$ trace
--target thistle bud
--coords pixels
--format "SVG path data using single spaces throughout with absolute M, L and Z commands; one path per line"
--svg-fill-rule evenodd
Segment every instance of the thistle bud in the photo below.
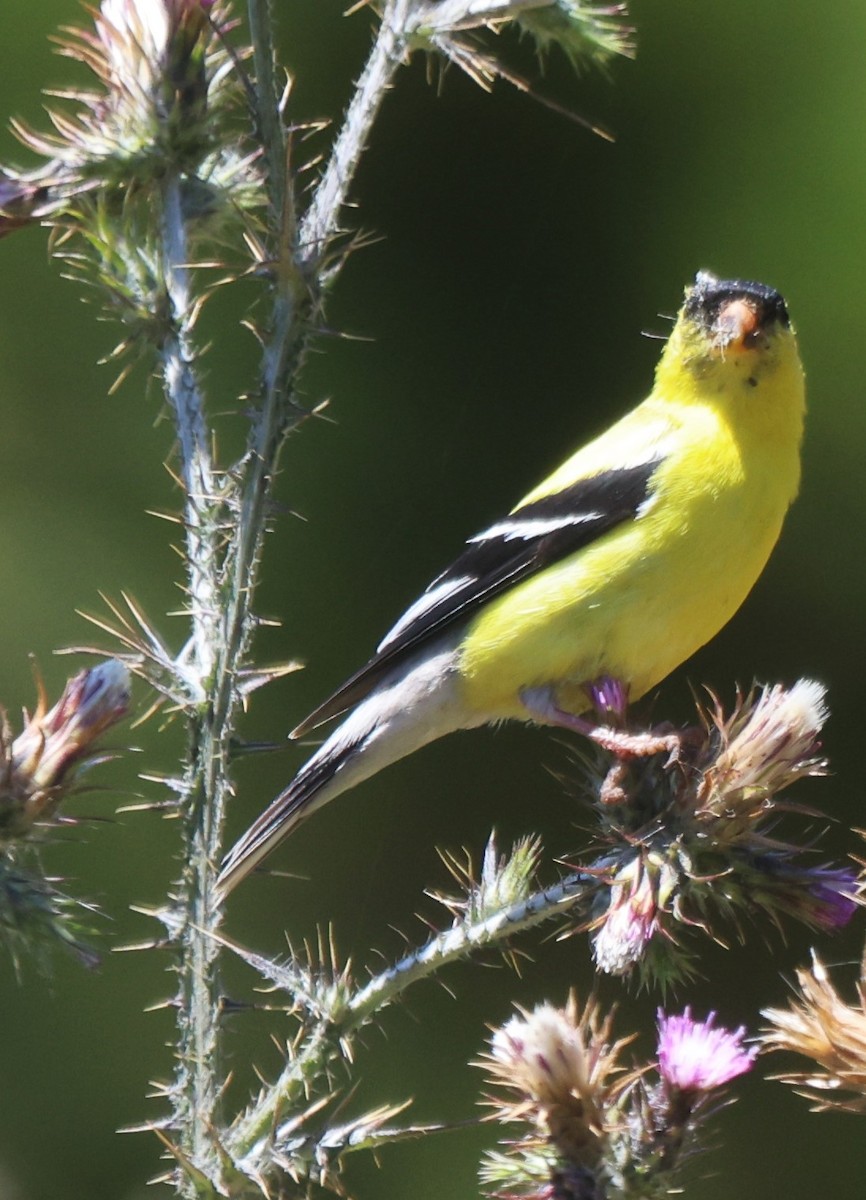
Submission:
M 45 173 L 60 192 L 74 194 L 84 186 L 88 191 L 98 184 L 128 188 L 133 178 L 139 181 L 160 178 L 167 161 L 196 175 L 213 147 L 215 132 L 209 118 L 224 98 L 231 59 L 214 33 L 222 14 L 212 0 L 104 0 L 94 11 L 92 29 L 69 30 L 60 45 L 63 55 L 82 61 L 95 77 L 97 87 L 70 96 L 77 106 L 74 111 L 51 111 L 56 133 L 42 135 L 17 124 L 16 129 L 23 143 L 47 159 Z
M 37 822 L 50 818 L 75 781 L 77 771 L 92 755 L 96 738 L 126 715 L 130 700 L 130 679 L 126 669 L 118 660 L 109 659 L 93 668 L 84 670 L 69 680 L 58 702 L 48 711 L 42 694 L 36 710 L 18 737 L 12 739 L 8 718 L 3 713 L 0 731 L 0 841 L 8 842 L 26 836 Z

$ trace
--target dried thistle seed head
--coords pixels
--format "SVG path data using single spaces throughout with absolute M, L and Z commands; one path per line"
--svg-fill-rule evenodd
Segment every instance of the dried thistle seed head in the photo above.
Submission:
M 36 823 L 50 818 L 75 781 L 75 768 L 83 766 L 94 753 L 96 738 L 126 715 L 130 701 L 130 679 L 127 669 L 117 660 L 109 659 L 93 668 L 83 670 L 69 680 L 58 702 L 48 711 L 41 683 L 38 708 L 15 740 L 4 714 L 0 740 L 0 840 L 7 842 L 27 835 Z
M 855 1112 L 866 1112 L 866 985 L 862 972 L 858 987 L 858 1004 L 847 1005 L 833 987 L 825 967 L 814 954 L 811 970 L 797 970 L 799 992 L 788 1008 L 765 1009 L 762 1015 L 770 1021 L 770 1028 L 764 1033 L 763 1042 L 769 1049 L 790 1051 L 812 1059 L 816 1070 L 787 1074 L 779 1077 L 808 1096 L 819 1111 L 834 1108 Z
M 612 1014 L 602 1017 L 595 1001 L 590 1001 L 581 1012 L 573 995 L 564 1010 L 545 1003 L 530 1012 L 523 1011 L 493 1033 L 490 1052 L 480 1064 L 487 1070 L 491 1083 L 507 1090 L 507 1099 L 492 1101 L 500 1121 L 526 1121 L 543 1140 L 571 1163 L 592 1165 L 601 1155 L 606 1135 L 604 1111 L 626 1084 L 619 1055 L 630 1038 L 611 1043 Z
M 59 52 L 84 64 L 96 79 L 96 88 L 59 93 L 75 107 L 49 111 L 55 132 L 44 135 L 16 124 L 19 138 L 46 161 L 42 172 L 61 194 L 112 183 L 126 190 L 133 181 L 159 177 L 168 162 L 194 173 L 199 171 L 204 157 L 213 147 L 215 132 L 211 118 L 224 97 L 233 62 L 217 33 L 226 16 L 225 6 L 208 0 L 103 0 L 99 8 L 91 10 L 93 27 L 66 30 Z
M 108 97 L 114 97 L 114 112 L 118 117 L 126 107 L 126 120 L 144 125 L 155 117 L 164 119 L 176 104 L 189 114 L 193 107 L 204 100 L 207 90 L 205 59 L 209 28 L 209 16 L 214 7 L 213 0 L 102 0 L 99 10 L 94 14 L 95 36 L 87 38 L 92 48 L 90 56 L 80 55 L 106 86 Z
M 828 717 L 825 687 L 814 681 L 802 678 L 789 690 L 779 685 L 752 692 L 736 706 L 732 715 L 725 719 L 718 705 L 708 719 L 716 726 L 722 746 L 704 773 L 697 812 L 714 817 L 717 823 L 726 819 L 734 835 L 741 827 L 759 817 L 766 802 L 804 776 L 826 773 L 826 762 L 819 754 L 818 736 Z

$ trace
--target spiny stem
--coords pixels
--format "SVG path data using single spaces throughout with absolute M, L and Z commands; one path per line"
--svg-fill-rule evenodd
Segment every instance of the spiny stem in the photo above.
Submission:
M 296 231 L 291 179 L 287 170 L 287 138 L 280 118 L 270 0 L 247 0 L 256 75 L 254 80 L 255 118 L 268 166 L 265 183 L 269 199 L 271 244 L 268 264 L 272 283 L 272 307 L 269 325 L 264 333 L 260 377 L 261 404 L 252 421 L 245 455 L 234 474 L 238 479 L 237 512 L 223 567 L 225 603 L 223 618 L 224 670 L 227 676 L 243 665 L 253 628 L 252 607 L 266 528 L 270 497 L 282 447 L 290 430 L 309 414 L 292 400 L 295 386 L 311 331 L 312 295 L 296 263 Z
M 276 83 L 270 8 L 267 0 L 248 0 L 256 73 L 256 122 L 265 147 L 271 218 L 270 266 L 273 311 L 263 338 L 259 409 L 253 419 L 244 458 L 230 474 L 235 480 L 232 531 L 220 562 L 220 540 L 227 497 L 218 498 L 207 425 L 188 346 L 190 311 L 187 249 L 178 179 L 169 176 L 165 185 L 164 272 L 171 319 L 163 350 L 165 384 L 178 426 L 189 568 L 194 676 L 200 681 L 203 699 L 190 721 L 190 756 L 185 785 L 185 868 L 179 900 L 186 921 L 180 943 L 179 1064 L 173 1098 L 181 1148 L 210 1179 L 220 1178 L 220 1165 L 212 1137 L 219 1097 L 219 1000 L 216 971 L 218 913 L 213 907 L 214 866 L 220 861 L 224 806 L 229 787 L 229 741 L 240 701 L 235 682 L 245 659 L 254 624 L 252 606 L 274 477 L 287 432 L 308 414 L 293 401 L 297 377 L 316 324 L 318 302 L 333 241 L 340 231 L 340 218 L 373 121 L 406 51 L 405 27 L 410 0 L 390 0 L 366 65 L 301 228 L 297 229 Z M 246 1133 L 235 1138 L 241 1147 L 263 1138 L 287 1098 L 285 1088 L 245 1123 Z M 333 1053 L 328 1031 L 322 1033 L 322 1055 Z M 335 276 L 343 260 L 338 254 L 331 262 L 329 280 Z
M 286 138 L 279 108 L 279 93 L 276 82 L 276 59 L 272 29 L 271 0 L 248 0 L 248 16 L 253 53 L 254 71 L 255 118 L 261 143 L 265 151 L 268 189 L 272 202 L 285 194 L 287 187 L 286 158 Z
M 390 0 L 383 15 L 376 40 L 357 84 L 342 126 L 333 145 L 329 160 L 300 228 L 299 244 L 304 263 L 309 267 L 321 265 L 335 236 L 340 232 L 340 217 L 373 124 L 397 70 L 405 62 L 408 46 L 407 32 L 411 5 L 410 0 Z
M 185 916 L 178 948 L 178 1002 L 179 1040 L 176 1082 L 173 1090 L 174 1122 L 182 1149 L 197 1166 L 215 1172 L 217 1163 L 210 1133 L 216 1121 L 221 1075 L 219 1065 L 219 993 L 216 975 L 216 949 L 211 935 L 220 921 L 211 899 L 220 844 L 225 795 L 228 787 L 227 714 L 204 699 L 219 681 L 215 676 L 219 628 L 217 504 L 209 433 L 191 345 L 191 311 L 188 244 L 181 199 L 181 182 L 176 172 L 168 173 L 162 189 L 162 272 L 168 308 L 168 330 L 161 346 L 165 392 L 175 415 L 184 498 L 184 515 L 192 652 L 187 668 L 203 698 L 189 715 L 189 754 L 184 780 L 184 865 L 179 901 Z M 182 1185 L 190 1196 L 192 1185 L 186 1178 Z
M 292 1112 L 292 1106 L 303 1097 L 310 1079 L 316 1077 L 338 1050 L 340 1042 L 401 996 L 406 989 L 467 954 L 488 948 L 588 900 L 597 886 L 597 881 L 575 873 L 551 888 L 538 891 L 527 898 L 474 922 L 460 922 L 433 937 L 422 947 L 406 955 L 351 995 L 339 1016 L 328 1025 L 320 1024 L 295 1057 L 290 1059 L 277 1081 L 263 1091 L 253 1105 L 235 1121 L 228 1138 L 228 1148 L 241 1166 L 260 1166 L 267 1161 L 268 1146 L 279 1125 L 281 1114 Z
M 194 358 L 189 339 L 189 325 L 191 309 L 186 231 L 183 218 L 180 179 L 172 172 L 163 187 L 162 268 L 168 308 L 168 329 L 161 348 L 165 393 L 175 415 L 185 506 L 184 512 L 190 580 L 189 595 L 197 667 L 202 681 L 210 676 L 213 666 L 213 630 L 217 609 L 215 590 L 215 547 L 213 540 L 214 471 L 211 459 L 210 440 L 202 398 L 193 366 Z
M 211 1178 L 219 1178 L 219 1166 L 210 1131 L 215 1127 L 219 1094 L 219 1000 L 216 971 L 217 941 L 211 937 L 221 917 L 211 906 L 215 864 L 220 860 L 225 799 L 229 788 L 228 746 L 239 699 L 234 683 L 246 655 L 253 626 L 252 607 L 273 479 L 286 434 L 306 414 L 291 399 L 313 326 L 315 285 L 319 261 L 302 268 L 285 156 L 286 144 L 279 117 L 269 8 L 265 0 L 249 0 L 257 76 L 257 120 L 269 160 L 268 182 L 274 252 L 272 262 L 273 308 L 262 356 L 261 406 L 254 419 L 239 476 L 236 519 L 223 562 L 219 564 L 217 507 L 207 425 L 187 343 L 190 307 L 187 250 L 178 179 L 170 177 L 165 185 L 164 271 L 171 326 L 163 346 L 164 378 L 178 427 L 190 580 L 194 671 L 209 702 L 202 702 L 190 721 L 190 755 L 185 784 L 185 868 L 179 900 L 187 916 L 179 951 L 179 1062 L 174 1093 L 175 1120 L 183 1151 Z M 322 254 L 339 227 L 339 215 L 368 130 L 396 66 L 391 26 L 384 23 L 350 111 L 351 131 L 339 134 L 334 155 L 312 202 L 317 248 Z
M 273 296 L 271 317 L 264 341 L 261 372 L 261 404 L 251 429 L 241 477 L 238 521 L 226 557 L 224 575 L 229 602 L 225 616 L 225 645 L 237 655 L 245 649 L 250 635 L 251 604 L 262 547 L 272 483 L 287 433 L 309 414 L 293 400 L 295 385 L 315 326 L 326 255 L 339 229 L 340 215 L 373 122 L 405 51 L 404 29 L 409 0 L 391 0 L 326 166 L 299 230 L 296 224 L 290 177 L 286 169 L 287 140 L 279 118 L 269 0 L 248 0 L 256 70 L 257 121 L 265 144 L 269 167 L 267 180 L 273 224 L 271 269 Z M 335 275 L 342 260 L 337 256 L 328 279 Z

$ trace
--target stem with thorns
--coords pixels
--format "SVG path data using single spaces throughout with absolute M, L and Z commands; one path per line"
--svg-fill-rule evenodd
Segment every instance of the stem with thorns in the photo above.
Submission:
M 276 82 L 277 64 L 272 31 L 271 0 L 248 0 L 247 8 L 255 72 L 253 89 L 254 118 L 259 139 L 263 147 L 267 164 L 267 184 L 271 202 L 285 194 L 287 189 L 286 166 L 286 135 L 282 119 L 282 105 Z
M 212 899 L 216 868 L 221 856 L 225 802 L 230 790 L 230 745 L 240 702 L 239 679 L 255 624 L 252 609 L 273 481 L 286 435 L 308 414 L 292 398 L 306 348 L 314 333 L 324 268 L 367 136 L 406 47 L 399 34 L 408 0 L 391 2 L 300 233 L 296 222 L 280 98 L 276 92 L 270 10 L 267 0 L 248 0 L 256 69 L 255 120 L 267 155 L 272 243 L 263 257 L 270 269 L 273 312 L 262 340 L 261 404 L 252 421 L 245 457 L 227 477 L 235 478 L 234 519 L 226 546 L 223 540 L 228 495 L 219 497 L 202 399 L 195 375 L 190 337 L 193 309 L 190 302 L 187 240 L 181 205 L 180 179 L 170 172 L 164 185 L 163 270 L 170 329 L 161 346 L 165 387 L 177 424 L 183 490 L 192 631 L 185 676 L 201 687 L 189 708 L 189 755 L 183 790 L 185 867 L 177 899 L 183 915 L 179 944 L 179 1054 L 172 1099 L 180 1151 L 212 1180 L 221 1177 L 219 1157 L 213 1138 L 220 1092 L 218 942 L 213 936 L 222 918 Z M 331 262 L 330 279 L 339 271 L 342 255 Z M 187 1179 L 183 1185 L 192 1196 L 195 1184 Z
M 168 330 L 161 347 L 165 391 L 176 420 L 183 496 L 191 635 L 184 675 L 199 692 L 189 705 L 189 746 L 183 793 L 184 866 L 177 899 L 183 914 L 178 945 L 178 997 L 179 1031 L 178 1064 L 172 1090 L 173 1122 L 184 1154 L 203 1169 L 217 1166 L 210 1132 L 214 1124 L 220 1088 L 218 1044 L 219 996 L 213 936 L 220 919 L 212 903 L 213 863 L 218 860 L 228 780 L 228 733 L 224 705 L 215 704 L 212 698 L 221 681 L 216 669 L 219 640 L 218 556 L 220 531 L 209 431 L 194 366 L 191 332 L 193 313 L 188 266 L 188 246 L 178 173 L 168 172 L 162 191 L 162 272 L 167 305 Z
M 340 215 L 371 128 L 405 50 L 405 39 L 400 32 L 406 20 L 407 0 L 390 2 L 326 166 L 301 225 L 297 224 L 291 178 L 287 168 L 288 145 L 281 117 L 281 97 L 276 88 L 269 0 L 247 0 L 256 69 L 255 93 L 255 121 L 264 142 L 268 167 L 267 182 L 273 231 L 273 248 L 267 258 L 273 285 L 273 307 L 268 329 L 262 339 L 261 404 L 253 422 L 243 463 L 238 518 L 226 558 L 225 577 L 230 598 L 227 625 L 227 646 L 246 644 L 249 632 L 250 601 L 266 523 L 269 496 L 280 453 L 288 433 L 309 414 L 293 400 L 294 387 L 310 338 L 315 334 L 319 295 L 324 281 L 324 267 L 332 244 L 339 231 Z M 334 278 L 344 260 L 340 255 L 330 264 L 328 283 Z
M 591 899 L 599 881 L 581 874 L 573 874 L 550 888 L 540 890 L 514 904 L 477 919 L 463 920 L 437 934 L 353 992 L 329 1020 L 318 1019 L 310 1036 L 291 1058 L 276 1082 L 263 1090 L 255 1102 L 233 1124 L 226 1144 L 235 1162 L 254 1173 L 267 1167 L 270 1140 L 278 1132 L 281 1114 L 292 1113 L 295 1105 L 304 1098 L 311 1079 L 321 1073 L 351 1035 L 403 994 L 406 989 L 467 954 L 487 949 Z
M 213 536 L 214 475 L 210 449 L 210 436 L 194 366 L 194 354 L 190 342 L 192 308 L 187 260 L 187 240 L 182 208 L 181 181 L 173 171 L 168 176 L 163 187 L 162 270 L 168 313 L 168 329 L 161 348 L 165 392 L 174 413 L 180 460 L 180 474 L 185 500 L 184 514 L 189 570 L 189 600 L 195 660 L 202 683 L 209 678 L 213 669 L 213 635 L 217 609 L 213 566 L 217 551 Z
M 411 7 L 410 0 L 389 0 L 382 17 L 377 37 L 357 84 L 342 126 L 334 142 L 328 163 L 301 225 L 299 243 L 302 260 L 307 267 L 321 271 L 331 244 L 340 230 L 339 221 L 349 190 L 375 119 L 396 72 L 405 61 L 409 42 L 408 32 Z M 340 266 L 339 259 L 336 267 L 325 272 L 330 283 Z

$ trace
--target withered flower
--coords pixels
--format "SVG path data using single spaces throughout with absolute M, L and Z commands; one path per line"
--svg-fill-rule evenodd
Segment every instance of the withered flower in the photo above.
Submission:
M 814 953 L 811 970 L 797 970 L 799 993 L 787 1008 L 769 1008 L 762 1013 L 771 1025 L 762 1038 L 769 1050 L 793 1052 L 813 1060 L 814 1070 L 780 1075 L 783 1081 L 792 1085 L 813 1101 L 817 1110 L 840 1109 L 853 1112 L 866 1112 L 866 981 L 863 970 L 857 985 L 857 1004 L 846 1004 L 835 989 L 822 962 Z

